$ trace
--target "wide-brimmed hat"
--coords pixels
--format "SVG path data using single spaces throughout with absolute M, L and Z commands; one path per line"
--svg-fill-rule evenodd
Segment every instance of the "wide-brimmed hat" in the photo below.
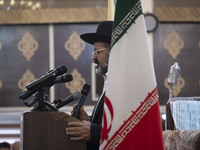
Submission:
M 93 44 L 96 42 L 104 42 L 111 43 L 111 38 L 113 25 L 113 21 L 103 21 L 105 22 L 101 22 L 98 26 L 96 32 L 97 33 L 87 33 L 80 35 L 81 39 L 88 43 Z

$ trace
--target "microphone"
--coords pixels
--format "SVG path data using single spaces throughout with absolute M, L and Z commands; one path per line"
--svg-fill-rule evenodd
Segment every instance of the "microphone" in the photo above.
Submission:
M 25 100 L 26 99 L 35 93 L 39 90 L 41 89 L 39 87 L 35 87 L 30 90 L 27 90 L 27 89 L 23 91 L 23 93 L 18 97 L 21 99 Z
M 38 86 L 41 86 L 45 84 L 51 80 L 52 80 L 52 81 L 56 79 L 56 77 L 61 75 L 67 72 L 67 68 L 63 65 L 64 66 L 59 66 L 58 68 L 53 70 L 49 72 L 45 75 L 44 75 L 40 78 L 26 86 L 27 89 L 30 90 Z
M 73 80 L 73 76 L 70 74 L 65 74 L 61 76 L 59 76 L 53 81 L 45 85 L 48 87 L 49 87 L 57 83 L 69 82 Z
M 86 84 L 84 84 L 83 89 L 82 87 L 81 94 L 82 94 L 75 109 L 73 117 L 74 116 L 76 118 L 78 118 L 80 114 L 80 109 L 83 105 L 85 101 L 87 96 L 89 93 L 90 89 L 90 85 Z
M 168 78 L 168 84 L 173 86 L 177 85 L 178 78 L 180 74 L 180 68 L 177 62 L 175 62 L 174 65 L 173 64 L 170 68 L 170 72 Z
M 168 83 L 170 87 L 169 88 L 169 100 L 170 102 L 173 96 L 173 88 L 177 85 L 179 74 L 180 76 L 180 68 L 177 62 L 175 62 L 174 65 L 173 64 L 170 68 L 170 72 L 168 76 Z
M 29 99 L 25 99 L 24 102 L 25 106 L 30 107 L 36 102 L 33 98 L 27 98 Z
M 58 104 L 56 107 L 58 109 L 62 107 L 63 107 L 63 106 L 68 104 L 74 100 L 76 100 L 80 98 L 81 97 L 81 93 L 77 91 L 75 92 L 71 95 L 65 99 L 63 100 L 59 103 Z

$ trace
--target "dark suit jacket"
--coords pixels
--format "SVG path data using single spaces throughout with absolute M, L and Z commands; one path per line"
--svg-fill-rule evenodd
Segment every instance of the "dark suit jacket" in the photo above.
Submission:
M 92 124 L 91 125 L 91 129 L 90 127 L 91 133 L 91 141 L 87 142 L 87 150 L 97 150 L 99 149 L 99 145 L 101 133 L 101 127 L 102 119 L 103 111 L 104 101 L 105 93 L 102 94 L 104 95 L 99 98 L 101 98 L 97 106 L 94 107 L 97 107 L 95 112 L 95 108 L 92 113 L 91 120 L 90 120 Z

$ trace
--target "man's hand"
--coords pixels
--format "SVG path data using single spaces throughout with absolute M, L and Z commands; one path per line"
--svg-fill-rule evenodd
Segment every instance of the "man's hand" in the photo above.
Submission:
M 83 105 L 80 109 L 80 113 L 79 118 L 82 122 L 84 120 L 89 121 L 89 117 L 85 110 L 84 111 L 84 107 Z M 75 104 L 74 103 L 73 110 L 71 112 L 72 117 L 74 114 L 75 109 L 77 105 Z
M 91 122 L 83 120 L 82 122 L 69 122 L 68 125 L 69 127 L 66 128 L 66 134 L 72 136 L 70 139 L 73 140 L 78 141 L 80 140 L 89 141 L 91 140 L 91 136 L 90 131 Z

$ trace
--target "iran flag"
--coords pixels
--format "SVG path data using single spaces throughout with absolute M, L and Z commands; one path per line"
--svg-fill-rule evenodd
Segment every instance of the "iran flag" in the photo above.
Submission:
M 104 105 L 104 109 L 102 127 L 100 146 L 100 149 L 111 150 L 117 149 L 118 150 L 163 150 L 164 148 L 163 144 L 161 120 L 159 106 L 157 88 L 153 64 L 151 51 L 148 44 L 146 28 L 144 21 L 144 16 L 142 13 L 141 2 L 138 0 L 117 0 L 112 37 L 111 46 L 112 47 L 109 62 L 106 90 L 106 95 Z

